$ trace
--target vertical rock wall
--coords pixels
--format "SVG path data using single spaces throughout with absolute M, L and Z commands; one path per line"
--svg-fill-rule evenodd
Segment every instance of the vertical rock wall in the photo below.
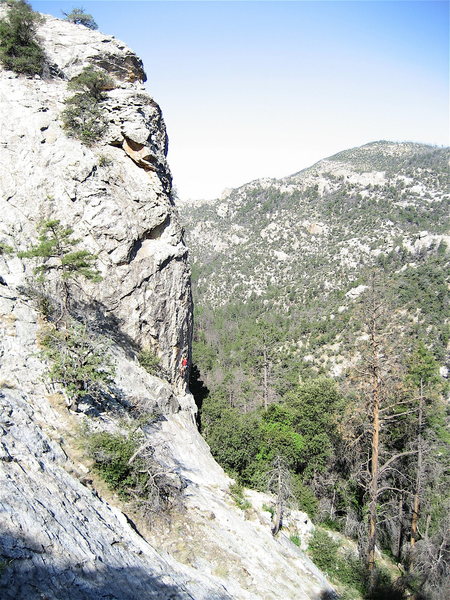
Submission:
M 2 212 L 0 239 L 18 251 L 27 248 L 36 237 L 36 226 L 41 221 L 51 218 L 73 227 L 83 247 L 98 255 L 98 264 L 103 276 L 103 283 L 84 287 L 89 297 L 80 294 L 84 311 L 92 311 L 126 340 L 155 351 L 169 378 L 180 383 L 181 360 L 188 355 L 192 324 L 191 309 L 190 275 L 182 232 L 171 196 L 171 175 L 166 161 L 167 137 L 161 111 L 142 85 L 145 77 L 141 61 L 123 44 L 112 37 L 46 16 L 38 30 L 51 66 L 48 71 L 59 75 L 48 79 L 20 77 L 0 68 L 0 126 L 2 133 L 0 156 L 2 171 L 0 182 L 0 200 Z M 89 64 L 106 70 L 114 80 L 114 85 L 102 107 L 108 122 L 108 130 L 101 142 L 89 147 L 64 133 L 60 118 L 65 99 L 73 93 L 67 89 L 67 82 Z M 8 261 L 2 275 L 8 284 L 23 285 L 33 266 L 16 260 Z

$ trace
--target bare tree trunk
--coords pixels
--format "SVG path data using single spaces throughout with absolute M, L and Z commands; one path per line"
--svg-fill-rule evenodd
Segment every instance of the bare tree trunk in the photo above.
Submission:
M 333 489 L 333 495 L 331 504 L 330 509 L 330 519 L 333 520 L 334 518 L 334 508 L 336 495 L 336 491 L 337 490 Z
M 268 369 L 269 367 L 268 362 L 267 349 L 265 345 L 263 351 L 263 400 L 264 408 L 267 409 L 268 405 Z
M 368 539 L 367 562 L 369 570 L 373 570 L 375 566 L 375 552 L 377 532 L 377 509 L 378 487 L 379 459 L 379 434 L 380 430 L 379 415 L 379 403 L 377 395 L 374 400 L 373 417 L 373 428 L 371 450 L 372 454 L 371 459 L 370 478 L 369 495 L 370 499 L 369 506 L 369 526 Z
M 280 502 L 277 502 L 275 520 L 274 524 L 272 528 L 272 533 L 274 536 L 278 533 L 280 529 L 282 524 L 283 508 Z
M 401 553 L 403 538 L 403 493 L 401 493 L 399 499 L 398 513 L 399 517 L 399 528 L 397 540 L 396 558 L 399 563 L 401 560 Z
M 378 358 L 378 348 L 375 323 L 373 323 L 371 329 L 371 342 L 372 358 L 373 362 L 372 367 L 372 430 L 371 451 L 370 472 L 369 495 L 369 525 L 367 551 L 367 564 L 369 571 L 373 572 L 375 567 L 375 553 L 377 533 L 377 507 L 379 476 L 379 453 L 380 421 L 380 384 Z
M 288 498 L 292 495 L 289 469 L 287 467 L 282 457 L 277 455 L 272 464 L 273 468 L 269 473 L 268 490 L 276 493 L 276 512 L 273 526 L 272 527 L 272 534 L 275 536 L 281 528 L 284 514 Z
M 59 300 L 60 306 L 60 312 L 59 316 L 56 320 L 57 325 L 61 321 L 65 324 L 67 324 L 67 319 L 69 311 L 70 295 L 70 289 L 67 280 L 63 279 L 57 284 L 60 291 L 60 296 Z
M 421 485 L 423 473 L 423 459 L 422 436 L 423 414 L 423 405 L 424 401 L 423 386 L 423 379 L 420 383 L 419 410 L 418 417 L 418 443 L 417 466 L 415 491 L 413 501 L 411 524 L 411 531 L 410 544 L 413 548 L 417 539 L 418 521 L 419 517 L 420 501 Z
M 283 500 L 282 487 L 282 469 L 281 464 L 278 460 L 277 465 L 277 474 L 276 472 L 277 480 L 277 490 L 276 513 L 274 525 L 272 529 L 272 534 L 276 535 L 281 528 L 283 512 Z

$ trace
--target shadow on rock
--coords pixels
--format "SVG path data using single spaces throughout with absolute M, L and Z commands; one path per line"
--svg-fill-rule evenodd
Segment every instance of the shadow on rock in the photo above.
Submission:
M 4 532 L 0 537 L 0 600 L 136 600 L 140 599 L 151 600 L 207 600 L 232 600 L 224 589 L 203 589 L 197 584 L 197 590 L 186 589 L 186 582 L 189 577 L 170 572 L 162 573 L 153 573 L 150 566 L 120 566 L 120 560 L 113 565 L 104 564 L 99 556 L 90 563 L 71 563 L 68 558 L 59 553 L 54 555 L 49 553 L 40 545 L 26 539 L 18 539 Z M 131 559 L 136 563 L 136 557 L 131 554 Z
M 133 339 L 133 338 L 122 330 L 124 321 L 109 311 L 103 303 L 96 301 L 88 302 L 78 301 L 71 311 L 73 317 L 77 320 L 86 324 L 92 332 L 97 332 L 105 335 L 124 350 L 126 354 L 129 358 L 134 358 L 141 348 Z
M 202 408 L 204 399 L 208 397 L 209 393 L 209 389 L 201 379 L 200 371 L 197 365 L 193 364 L 191 368 L 189 380 L 189 390 L 192 394 L 194 398 L 198 411 L 196 416 L 196 420 L 197 426 L 200 432 L 202 429 L 201 424 L 201 420 Z

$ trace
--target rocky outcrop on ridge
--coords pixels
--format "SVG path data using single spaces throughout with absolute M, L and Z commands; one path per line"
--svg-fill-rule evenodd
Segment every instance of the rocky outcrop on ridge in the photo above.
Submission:
M 214 461 L 194 422 L 195 405 L 180 373 L 180 362 L 189 355 L 192 311 L 187 253 L 171 194 L 171 176 L 166 161 L 167 138 L 160 110 L 141 85 L 145 77 L 140 60 L 123 44 L 108 36 L 46 16 L 39 27 L 52 78 L 26 78 L 0 69 L 0 125 L 2 131 L 0 193 L 1 210 L 0 241 L 14 250 L 0 255 L 0 597 L 9 600 L 94 600 L 102 598 L 129 600 L 137 598 L 215 600 L 312 600 L 334 596 L 324 577 L 297 547 L 285 537 L 272 538 L 269 514 L 261 509 L 270 498 L 254 493 L 248 496 L 253 508 L 243 511 L 235 506 L 228 490 L 231 481 Z M 81 404 L 79 412 L 68 411 L 61 386 L 49 383 L 38 337 L 42 319 L 29 292 L 33 266 L 16 255 L 36 239 L 38 222 L 52 218 L 72 227 L 85 248 L 96 254 L 103 279 L 100 284 L 86 284 L 76 307 L 108 343 L 116 372 L 110 396 L 104 403 Z M 158 415 L 141 428 L 146 443 L 151 444 L 157 461 L 180 487 L 184 507 L 168 517 L 137 521 L 127 506 L 95 476 L 83 450 L 80 431 L 86 424 L 98 431 L 119 431 L 132 410 Z M 103 104 L 109 127 L 103 141 L 88 148 L 64 133 L 60 120 L 69 79 L 91 64 L 107 70 L 116 83 Z M 166 373 L 166 380 L 148 374 L 135 359 L 140 346 L 154 349 Z M 313 527 L 305 514 L 297 512 L 289 517 L 304 541 Z
M 199 273 L 197 300 L 201 303 L 219 306 L 231 301 L 245 301 L 252 296 L 264 296 L 271 287 L 283 288 L 295 294 L 297 305 L 309 296 L 326 295 L 344 285 L 349 289 L 353 280 L 357 279 L 361 265 L 374 265 L 379 255 L 402 246 L 414 253 L 441 242 L 450 243 L 448 228 L 448 177 L 449 149 L 430 146 L 423 144 L 380 141 L 342 152 L 288 177 L 277 179 L 266 178 L 253 181 L 226 193 L 215 201 L 187 202 L 180 207 L 192 259 Z

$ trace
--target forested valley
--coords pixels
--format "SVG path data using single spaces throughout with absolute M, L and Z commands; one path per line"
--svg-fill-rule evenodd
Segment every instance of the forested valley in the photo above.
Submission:
M 448 346 L 448 248 L 445 234 L 444 151 L 410 145 L 401 165 L 387 159 L 393 145 L 379 143 L 328 160 L 327 165 L 297 175 L 293 189 L 286 191 L 291 181 L 252 182 L 206 211 L 203 205 L 187 218 L 188 238 L 194 257 L 195 330 L 191 387 L 199 407 L 199 426 L 215 458 L 235 480 L 236 501 L 245 509 L 245 487 L 272 492 L 275 499 L 271 511 L 274 535 L 283 527 L 283 516 L 292 507 L 304 509 L 317 525 L 309 550 L 315 563 L 330 576 L 342 598 L 409 598 L 439 600 L 449 596 L 449 446 L 446 354 Z M 373 171 L 382 168 L 391 179 L 363 194 L 368 164 L 360 165 L 368 148 Z M 355 254 L 336 263 L 342 238 Z M 349 176 L 336 175 L 335 159 L 355 177 L 349 194 Z M 328 180 L 322 195 L 311 187 L 311 176 Z M 292 244 L 299 223 L 313 235 Z M 226 244 L 226 229 L 239 231 L 240 241 Z M 282 224 L 271 239 L 263 236 L 270 223 Z M 429 189 L 422 195 L 410 190 L 427 179 Z M 282 253 L 282 261 L 276 262 L 276 252 Z M 392 180 L 404 181 L 394 189 Z

